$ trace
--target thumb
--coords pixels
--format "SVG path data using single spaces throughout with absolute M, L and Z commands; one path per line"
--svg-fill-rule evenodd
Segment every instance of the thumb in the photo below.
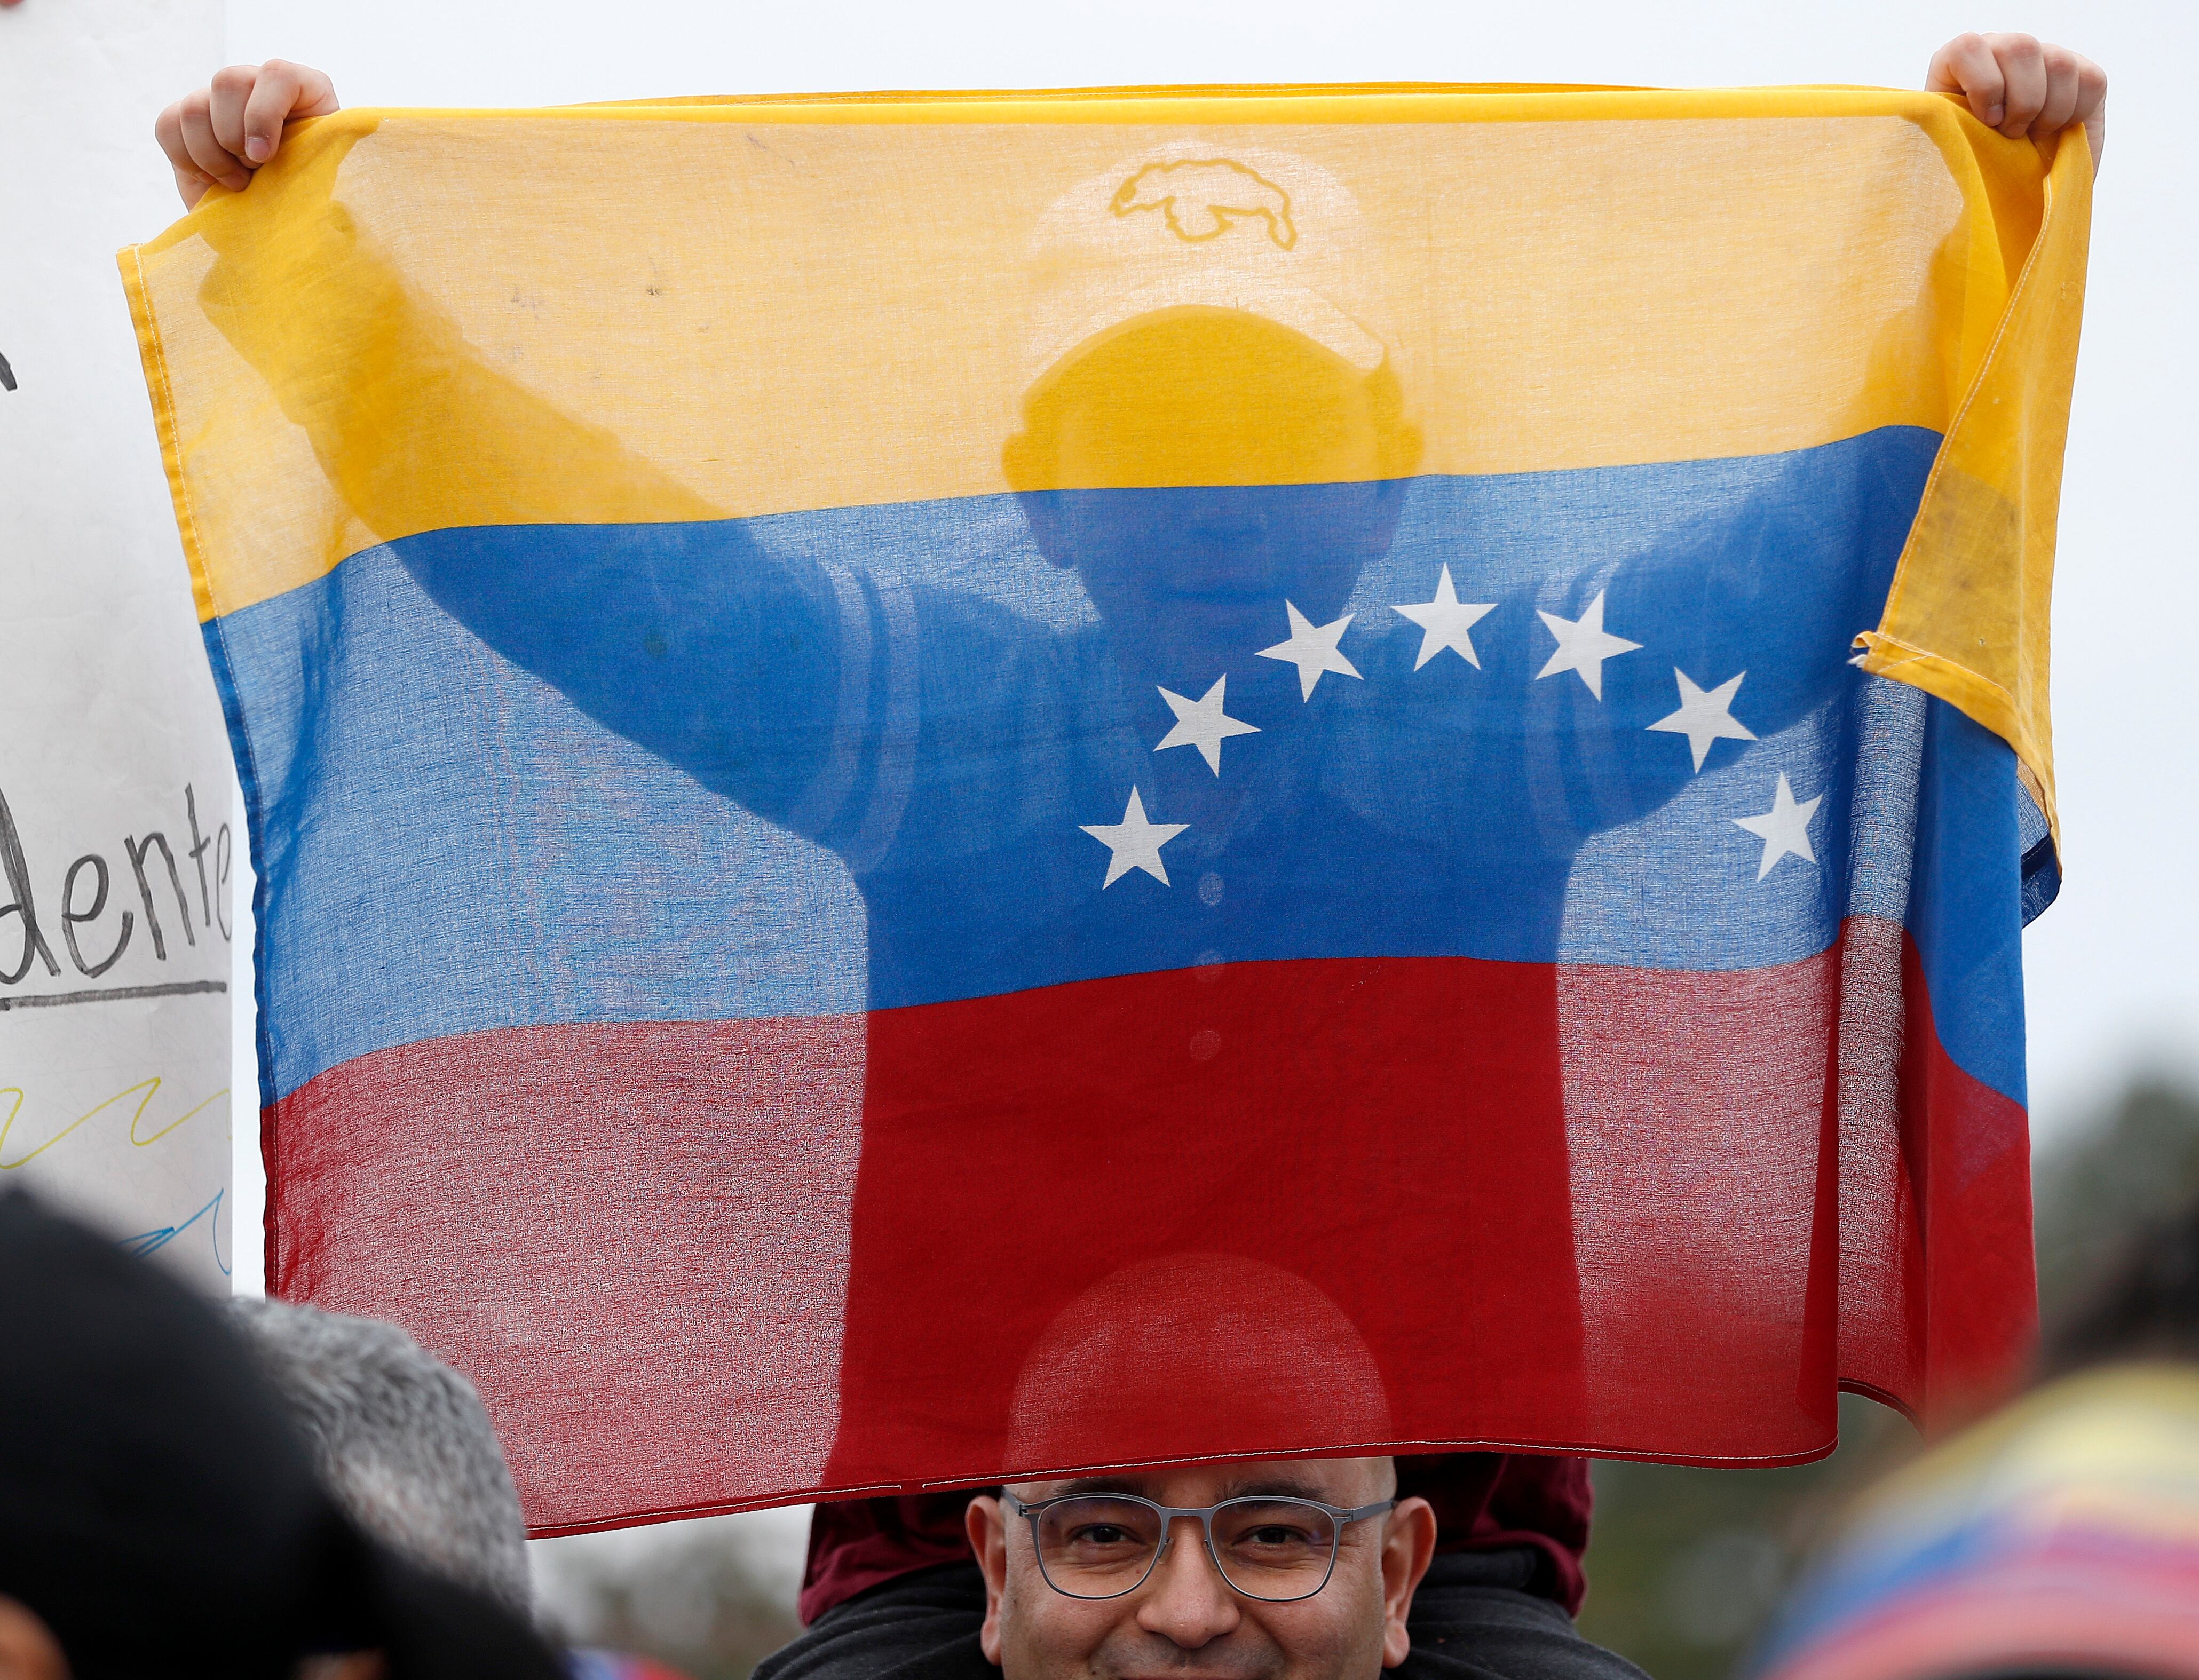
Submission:
M 244 114 L 244 156 L 254 167 L 271 159 L 281 144 L 284 122 L 292 118 L 325 114 L 337 108 L 333 86 L 324 73 L 278 59 L 264 64 L 248 101 Z

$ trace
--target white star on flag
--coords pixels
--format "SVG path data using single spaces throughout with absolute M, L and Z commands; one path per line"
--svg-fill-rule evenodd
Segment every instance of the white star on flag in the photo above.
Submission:
M 1780 773 L 1772 809 L 1764 814 L 1729 820 L 1737 825 L 1763 839 L 1764 844 L 1757 879 L 1760 883 L 1787 855 L 1794 855 L 1812 864 L 1817 861 L 1807 832 L 1823 795 L 1799 803 L 1794 799 L 1787 774 Z
M 1642 645 L 1606 633 L 1603 627 L 1605 593 L 1601 591 L 1578 621 L 1568 621 L 1544 610 L 1537 613 L 1559 645 L 1538 674 L 1537 680 L 1567 671 L 1576 671 L 1596 698 L 1601 698 L 1601 666 L 1604 660 L 1639 648 Z
M 1393 610 L 1423 627 L 1424 636 L 1414 669 L 1417 671 L 1446 648 L 1458 653 L 1467 662 L 1479 668 L 1479 662 L 1469 634 L 1470 627 L 1493 610 L 1496 604 L 1462 604 L 1458 600 L 1448 564 L 1443 565 L 1434 598 L 1425 604 L 1393 605 Z
M 1258 727 L 1226 715 L 1224 709 L 1226 673 L 1196 702 L 1161 686 L 1158 691 L 1178 720 L 1172 730 L 1156 745 L 1155 752 L 1180 746 L 1196 746 L 1215 774 L 1220 774 L 1221 744 L 1224 738 L 1260 732 Z
M 1160 848 L 1184 831 L 1187 825 L 1153 824 L 1147 820 L 1139 790 L 1134 785 L 1121 823 L 1115 825 L 1080 825 L 1082 830 L 1110 848 L 1112 855 L 1103 884 L 1103 890 L 1133 868 L 1140 869 L 1166 885 L 1170 884 L 1160 857 Z
M 1330 671 L 1357 679 L 1362 675 L 1338 648 L 1341 635 L 1355 615 L 1347 614 L 1327 625 L 1315 627 L 1292 603 L 1286 602 L 1291 635 L 1287 640 L 1260 651 L 1260 656 L 1292 662 L 1298 668 L 1303 701 L 1309 701 L 1321 675 Z
M 1713 741 L 1722 738 L 1753 742 L 1758 737 L 1730 715 L 1730 705 L 1747 673 L 1741 673 L 1713 691 L 1704 691 L 1684 672 L 1674 668 L 1682 703 L 1678 710 L 1646 726 L 1650 730 L 1685 734 L 1691 747 L 1694 771 L 1700 772 Z

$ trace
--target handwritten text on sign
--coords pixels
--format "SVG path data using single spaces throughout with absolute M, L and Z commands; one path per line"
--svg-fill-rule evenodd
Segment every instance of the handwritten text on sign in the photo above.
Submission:
M 0 1011 L 228 989 L 225 978 L 173 978 L 193 966 L 225 975 L 230 936 L 226 892 L 233 860 L 231 830 L 226 820 L 203 832 L 194 787 L 187 782 L 183 791 L 182 824 L 124 834 L 113 851 L 89 850 L 55 872 L 44 873 L 26 851 L 3 790 L 0 790 L 0 886 L 9 895 L 0 905 Z M 102 978 L 117 971 L 117 979 L 99 987 L 54 990 L 52 981 Z M 205 942 L 219 959 L 194 965 L 189 960 L 206 936 L 218 931 L 220 940 Z M 55 948 L 59 947 L 75 972 L 66 971 Z

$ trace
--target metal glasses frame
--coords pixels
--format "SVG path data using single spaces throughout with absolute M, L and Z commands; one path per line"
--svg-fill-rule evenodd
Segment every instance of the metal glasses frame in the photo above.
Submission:
M 1169 1507 L 1139 1496 L 1118 1493 L 1071 1494 L 1028 1504 L 1003 1490 L 1002 1502 L 1030 1524 L 1035 1555 L 1047 1586 L 1064 1595 L 1088 1601 L 1103 1601 L 1127 1595 L 1142 1587 L 1173 1543 L 1175 1520 L 1193 1517 L 1199 1521 L 1205 1550 L 1218 1575 L 1233 1591 L 1254 1601 L 1277 1603 L 1298 1602 L 1319 1594 L 1332 1577 L 1344 1526 L 1391 1511 L 1399 1502 L 1395 1497 L 1356 1508 L 1342 1508 L 1294 1496 L 1244 1495 L 1202 1508 Z M 1163 1520 L 1162 1537 L 1138 1580 L 1117 1591 L 1101 1595 L 1073 1592 L 1053 1581 L 1047 1567 L 1039 1531 L 1040 1520 L 1046 1511 L 1073 1501 L 1105 1500 L 1135 1504 L 1155 1513 Z M 1329 1559 L 1320 1582 L 1304 1593 L 1274 1599 L 1250 1592 L 1233 1580 L 1216 1550 L 1211 1525 L 1215 1514 L 1228 1508 L 1250 1504 L 1295 1506 L 1318 1510 L 1335 1522 Z

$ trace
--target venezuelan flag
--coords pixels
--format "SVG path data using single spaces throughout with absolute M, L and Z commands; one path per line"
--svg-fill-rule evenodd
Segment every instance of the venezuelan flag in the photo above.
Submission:
M 275 165 L 122 258 L 198 598 L 247 792 L 256 866 L 270 1286 L 289 1297 L 395 1316 L 481 1385 L 539 1531 L 1103 1463 L 1482 1445 L 1777 1463 L 1827 1450 L 1840 1385 L 1942 1415 L 1999 1389 L 2025 1352 L 2033 1313 L 2018 935 L 2056 885 L 2044 623 L 2090 202 L 2085 149 L 2005 142 L 1940 98 L 1858 89 L 1709 92 L 1385 87 L 704 101 L 520 113 L 353 111 L 297 127 Z

